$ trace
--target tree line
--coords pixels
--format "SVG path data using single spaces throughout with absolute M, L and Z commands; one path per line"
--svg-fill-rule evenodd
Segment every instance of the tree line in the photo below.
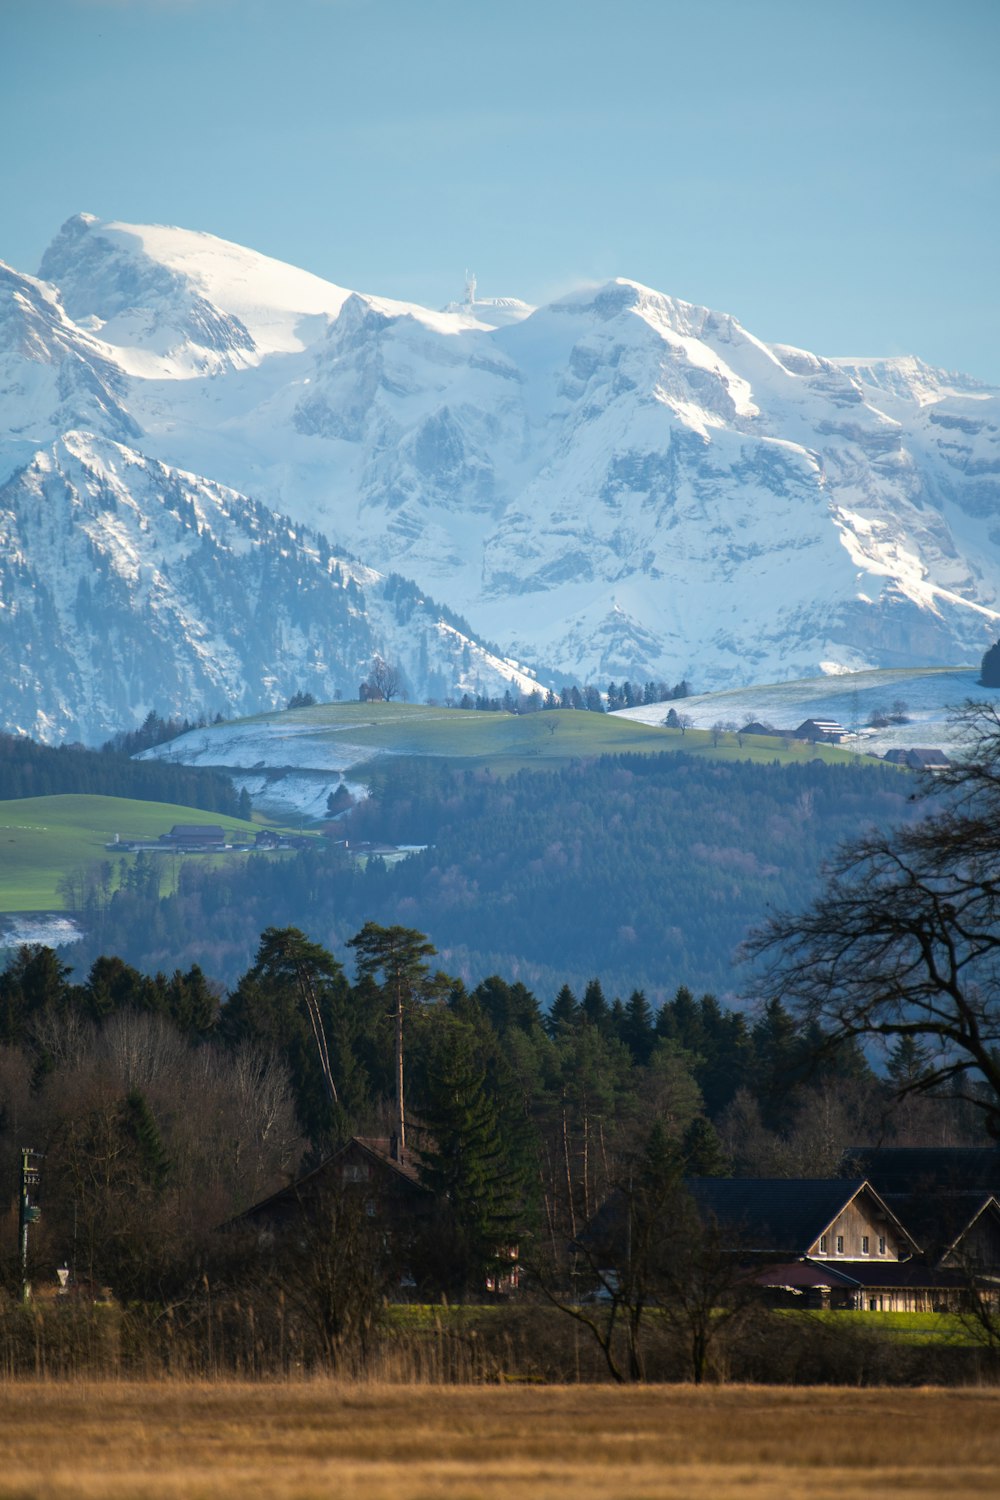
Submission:
M 855 1044 L 825 1054 L 815 1026 L 799 1024 L 777 999 L 751 1017 L 682 988 L 658 1008 L 640 991 L 609 998 L 596 977 L 579 993 L 564 984 L 546 1008 L 526 985 L 494 975 L 472 988 L 431 964 L 435 947 L 417 930 L 368 922 L 350 941 L 359 961 L 353 981 L 331 952 L 295 928 L 264 930 L 253 963 L 227 992 L 195 967 L 149 976 L 110 955 L 97 959 L 81 983 L 48 947 L 22 947 L 0 978 L 0 1172 L 9 1192 L 4 1235 L 7 1284 L 17 1280 L 14 1204 L 18 1151 L 28 1143 L 44 1152 L 43 1226 L 32 1240 L 39 1266 L 65 1263 L 87 1285 L 110 1285 L 121 1298 L 178 1297 L 213 1249 L 216 1228 L 353 1135 L 388 1137 L 394 1127 L 394 1014 L 402 1006 L 408 1117 L 424 1179 L 449 1211 L 437 1222 L 425 1284 L 460 1296 L 481 1293 L 502 1245 L 529 1243 L 535 1259 L 555 1262 L 653 1140 L 680 1173 L 833 1176 L 846 1147 L 896 1130 L 905 1142 L 931 1130 L 960 1138 L 972 1128 L 963 1113 L 921 1100 L 893 1112 L 891 1095 L 920 1062 L 902 1042 L 893 1057 L 896 1077 L 877 1078 Z
M 171 738 L 193 726 L 179 721 L 164 721 L 151 714 L 143 727 L 132 733 L 118 736 L 98 752 L 76 745 L 53 747 L 40 744 L 27 737 L 0 733 L 0 800 L 67 794 L 100 795 L 179 804 L 231 816 L 250 816 L 249 800 L 238 796 L 229 777 L 216 772 L 159 761 L 133 761 L 130 756 L 164 738 Z
M 633 684 L 627 680 L 620 686 L 612 680 L 604 692 L 595 684 L 586 684 L 582 688 L 574 684 L 564 685 L 558 693 L 550 687 L 543 693 L 539 688 L 527 693 L 514 693 L 508 688 L 502 696 L 464 693 L 456 705 L 459 709 L 522 714 L 563 709 L 603 712 L 678 700 L 689 696 L 692 690 L 686 679 L 671 685 L 664 681 L 648 681 L 644 684 Z

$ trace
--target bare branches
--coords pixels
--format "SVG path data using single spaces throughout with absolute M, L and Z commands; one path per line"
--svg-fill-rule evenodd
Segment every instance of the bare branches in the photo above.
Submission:
M 1000 1134 L 1000 717 L 992 706 L 969 704 L 956 716 L 972 752 L 921 791 L 938 805 L 918 822 L 864 839 L 838 852 L 822 894 L 804 913 L 776 915 L 747 945 L 747 955 L 761 964 L 757 992 L 779 997 L 819 1024 L 833 1039 L 910 1037 L 933 1044 L 925 1070 L 902 1085 L 901 1094 L 944 1088 L 982 1108 L 993 1131 Z
M 386 661 L 377 653 L 372 660 L 367 681 L 368 695 L 371 700 L 389 702 L 393 697 L 398 696 L 402 688 L 402 676 L 399 667 Z

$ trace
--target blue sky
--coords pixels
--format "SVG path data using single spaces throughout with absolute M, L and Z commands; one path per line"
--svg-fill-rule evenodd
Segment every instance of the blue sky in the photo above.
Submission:
M 913 353 L 1000 383 L 1000 87 L 1000 0 L 571 0 L 43 0 L 0 0 L 0 258 L 31 272 L 62 220 L 80 209 L 127 221 L 176 223 L 233 239 L 351 287 L 438 305 L 460 294 L 465 266 L 475 269 L 481 293 L 543 300 L 582 282 L 621 275 L 734 314 L 759 336 L 832 354 Z

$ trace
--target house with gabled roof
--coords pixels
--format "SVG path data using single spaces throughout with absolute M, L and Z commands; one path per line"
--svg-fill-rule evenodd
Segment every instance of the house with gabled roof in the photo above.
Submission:
M 320 1206 L 325 1196 L 347 1192 L 358 1196 L 367 1214 L 394 1228 L 403 1224 L 414 1225 L 429 1219 L 434 1209 L 434 1196 L 421 1180 L 411 1151 L 403 1158 L 392 1138 L 352 1137 L 318 1166 L 245 1211 L 227 1226 L 253 1229 L 266 1235 L 279 1231 Z
M 847 734 L 847 729 L 837 721 L 811 718 L 802 722 L 792 733 L 795 738 L 824 743 L 839 743 Z
M 919 1252 L 916 1241 L 870 1184 L 862 1179 L 753 1179 L 704 1177 L 687 1179 L 686 1185 L 701 1215 L 733 1234 L 733 1242 L 748 1261 L 780 1257 L 895 1262 Z
M 910 769 L 918 771 L 936 772 L 948 769 L 952 763 L 950 757 L 941 750 L 926 747 L 893 748 L 883 754 L 882 759 L 891 764 L 904 765 Z
M 969 1295 L 972 1280 L 1000 1266 L 1000 1204 L 989 1194 L 882 1194 L 866 1179 L 801 1180 L 719 1179 L 692 1179 L 688 1185 L 700 1211 L 732 1236 L 733 1249 L 747 1265 L 748 1279 L 779 1302 L 874 1311 L 941 1311 L 961 1304 Z

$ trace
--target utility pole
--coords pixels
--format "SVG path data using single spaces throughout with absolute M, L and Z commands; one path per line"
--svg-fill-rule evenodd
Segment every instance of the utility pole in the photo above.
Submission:
M 39 1221 L 41 1210 L 36 1201 L 39 1193 L 41 1153 L 31 1148 L 22 1148 L 21 1153 L 19 1208 L 19 1237 L 21 1264 L 22 1300 L 26 1302 L 30 1299 L 30 1286 L 27 1280 L 29 1227 Z
M 403 1046 L 403 987 L 401 975 L 396 976 L 395 1031 L 396 1114 L 397 1145 L 395 1156 L 401 1166 L 405 1160 L 405 1120 L 404 1097 Z

